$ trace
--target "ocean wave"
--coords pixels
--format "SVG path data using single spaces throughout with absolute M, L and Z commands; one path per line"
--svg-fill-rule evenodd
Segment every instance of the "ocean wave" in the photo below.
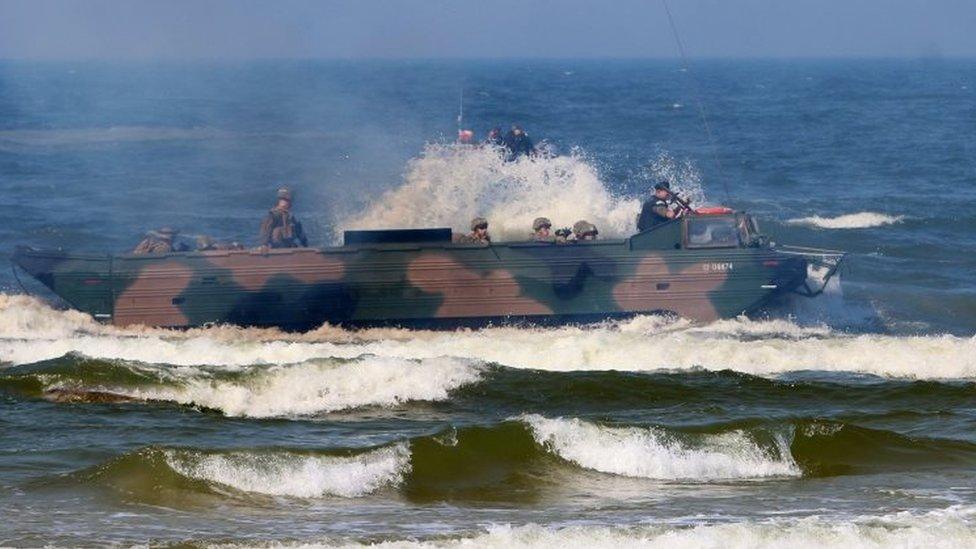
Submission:
M 411 539 L 358 542 L 342 540 L 273 545 L 277 547 L 330 548 L 367 546 L 383 549 L 479 547 L 490 548 L 520 548 L 577 547 L 617 549 L 621 547 L 638 547 L 651 549 L 748 547 L 759 549 L 787 547 L 802 548 L 875 549 L 928 547 L 933 548 L 973 547 L 976 542 L 976 506 L 954 506 L 923 513 L 901 512 L 886 514 L 843 517 L 825 515 L 800 518 L 780 518 L 731 522 L 705 522 L 698 517 L 689 525 L 653 525 L 626 527 L 578 525 L 558 527 L 546 527 L 533 524 L 520 526 L 498 525 L 487 527 L 482 533 L 461 537 L 421 540 Z M 226 545 L 222 547 L 268 547 L 268 545 Z
M 803 225 L 825 229 L 853 229 L 870 228 L 900 223 L 906 219 L 904 215 L 890 215 L 865 211 L 856 213 L 842 215 L 835 217 L 812 216 L 787 220 L 789 224 Z
M 98 324 L 78 312 L 52 310 L 35 301 L 7 297 L 0 307 L 0 363 L 28 364 L 76 353 L 91 357 L 177 365 L 243 366 L 269 364 L 294 364 L 317 359 L 352 359 L 364 355 L 422 361 L 447 356 L 510 367 L 553 371 L 618 370 L 647 372 L 696 369 L 717 370 L 729 369 L 752 375 L 774 376 L 797 371 L 853 372 L 888 377 L 920 379 L 970 379 L 976 376 L 976 338 L 948 335 L 898 336 L 882 334 L 849 334 L 821 326 L 801 326 L 785 320 L 730 319 L 703 325 L 680 319 L 650 316 L 586 326 L 540 327 L 494 327 L 477 330 L 435 331 L 380 328 L 352 330 L 328 326 L 302 334 L 286 334 L 278 331 L 237 328 L 227 326 L 183 332 L 146 328 L 122 329 Z
M 147 447 L 52 481 L 94 483 L 115 488 L 143 502 L 178 502 L 193 494 L 218 497 L 285 496 L 308 498 L 365 496 L 389 488 L 389 496 L 419 503 L 462 501 L 530 502 L 569 487 L 606 498 L 631 498 L 635 482 L 649 483 L 637 489 L 651 489 L 660 483 L 694 484 L 748 480 L 758 482 L 787 478 L 810 478 L 970 466 L 976 452 L 973 443 L 919 438 L 837 422 L 808 419 L 747 425 L 714 425 L 714 432 L 658 426 L 609 425 L 581 419 L 529 415 L 486 426 L 465 426 L 363 448 L 278 448 L 227 449 Z M 621 492 L 621 479 L 629 486 Z
M 301 498 L 341 497 L 346 498 L 362 497 L 387 488 L 394 489 L 402 482 L 410 467 L 410 450 L 403 444 L 395 444 L 362 450 L 346 450 L 337 452 L 291 449 L 273 449 L 221 450 L 188 448 L 146 447 L 119 456 L 96 466 L 53 479 L 54 483 L 93 483 L 115 489 L 127 497 L 154 504 L 185 505 L 187 499 L 202 496 L 241 498 L 269 496 L 283 496 Z
M 25 392 L 58 401 L 163 401 L 217 410 L 228 416 L 269 417 L 318 414 L 368 406 L 392 406 L 411 401 L 447 400 L 451 391 L 479 380 L 483 370 L 481 365 L 461 359 L 441 358 L 425 360 L 412 360 L 368 356 L 352 359 L 322 359 L 287 365 L 251 366 L 236 369 L 137 364 L 88 360 L 84 357 L 73 357 L 25 367 L 0 370 L 0 386 L 16 386 Z
M 403 479 L 403 474 L 409 470 L 409 451 L 405 445 L 399 444 L 351 456 L 328 456 L 281 452 L 263 453 L 240 451 L 206 453 L 168 449 L 163 451 L 166 462 L 178 474 L 210 484 L 252 494 L 309 498 L 332 496 L 351 498 L 365 496 L 385 487 L 396 487 Z
M 744 431 L 733 431 L 718 435 L 701 435 L 690 444 L 659 428 L 615 427 L 601 426 L 577 419 L 547 418 L 537 415 L 528 415 L 519 418 L 529 426 L 537 442 L 564 459 L 585 468 L 601 472 L 627 476 L 663 480 L 683 480 L 706 481 L 712 480 L 775 477 L 798 477 L 802 472 L 790 455 L 789 444 L 784 436 L 774 436 L 774 447 L 763 448 Z

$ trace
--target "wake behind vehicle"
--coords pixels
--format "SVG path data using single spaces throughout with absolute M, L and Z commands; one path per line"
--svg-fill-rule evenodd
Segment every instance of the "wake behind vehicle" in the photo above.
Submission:
M 141 325 L 181 328 L 224 323 L 246 326 L 270 326 L 297 330 L 313 328 L 327 322 L 347 326 L 395 325 L 414 327 L 452 327 L 521 322 L 546 324 L 588 322 L 639 314 L 670 314 L 705 321 L 751 313 L 776 297 L 791 292 L 816 296 L 836 271 L 844 255 L 840 252 L 774 246 L 763 236 L 751 215 L 722 208 L 699 211 L 626 238 L 562 243 L 537 242 L 453 243 L 450 228 L 346 231 L 342 247 L 181 252 L 149 255 L 109 255 L 17 247 L 12 261 L 75 308 L 114 325 Z M 807 278 L 812 272 L 820 275 L 814 282 Z

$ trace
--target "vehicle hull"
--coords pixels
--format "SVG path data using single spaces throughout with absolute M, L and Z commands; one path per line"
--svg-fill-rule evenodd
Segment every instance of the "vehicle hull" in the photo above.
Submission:
M 313 249 L 212 251 L 146 255 L 104 255 L 18 248 L 13 261 L 75 308 L 118 326 L 139 325 L 181 328 L 215 324 L 276 327 L 299 330 L 330 323 L 348 326 L 391 325 L 444 328 L 511 323 L 549 324 L 591 322 L 639 314 L 664 313 L 705 321 L 753 312 L 775 296 L 792 290 L 805 281 L 807 264 L 804 258 L 785 255 L 767 247 L 696 250 L 652 248 L 637 235 L 631 239 L 563 244 L 546 243 L 374 245 Z

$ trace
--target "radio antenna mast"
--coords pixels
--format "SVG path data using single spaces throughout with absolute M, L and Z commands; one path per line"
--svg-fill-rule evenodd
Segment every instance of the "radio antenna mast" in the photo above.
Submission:
M 697 107 L 702 124 L 711 149 L 712 156 L 718 172 L 718 176 L 722 183 L 725 194 L 726 201 L 730 201 L 730 193 L 728 187 L 728 183 L 724 175 L 724 170 L 718 155 L 717 148 L 711 130 L 701 96 L 701 91 L 699 83 L 690 69 L 684 47 L 679 35 L 669 4 L 668 0 L 661 0 L 668 18 L 670 28 L 676 44 L 681 60 L 683 70 L 689 77 L 693 85 L 693 91 Z

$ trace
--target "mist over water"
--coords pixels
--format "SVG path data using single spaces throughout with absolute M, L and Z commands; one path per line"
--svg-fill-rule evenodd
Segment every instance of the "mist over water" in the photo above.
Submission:
M 0 544 L 18 546 L 171 543 L 238 546 L 344 546 L 386 541 L 406 546 L 668 546 L 965 547 L 976 543 L 976 436 L 976 347 L 974 167 L 964 138 L 976 88 L 976 63 L 955 60 L 931 64 L 898 61 L 708 62 L 696 67 L 717 143 L 720 171 L 697 118 L 686 75 L 672 62 L 494 62 L 490 63 L 0 63 L 0 378 L 0 516 L 18 517 L 0 526 Z M 5 257 L 16 244 L 104 251 L 129 250 L 145 231 L 166 224 L 197 234 L 250 242 L 279 184 L 296 188 L 296 209 L 316 245 L 337 245 L 348 228 L 441 226 L 466 233 L 470 217 L 486 216 L 495 240 L 525 239 L 534 217 L 549 216 L 558 228 L 587 218 L 606 239 L 627 237 L 649 186 L 664 177 L 697 204 L 724 204 L 751 211 L 775 242 L 848 250 L 849 263 L 820 299 L 787 299 L 754 316 L 703 324 L 652 315 L 579 327 L 494 326 L 478 330 L 349 329 L 326 325 L 302 334 L 225 325 L 181 331 L 104 325 L 45 296 L 23 296 Z M 465 89 L 465 125 L 481 135 L 492 126 L 519 123 L 555 154 L 506 164 L 492 149 L 453 145 L 459 88 Z M 921 203 L 912 189 L 944 198 L 935 208 Z

